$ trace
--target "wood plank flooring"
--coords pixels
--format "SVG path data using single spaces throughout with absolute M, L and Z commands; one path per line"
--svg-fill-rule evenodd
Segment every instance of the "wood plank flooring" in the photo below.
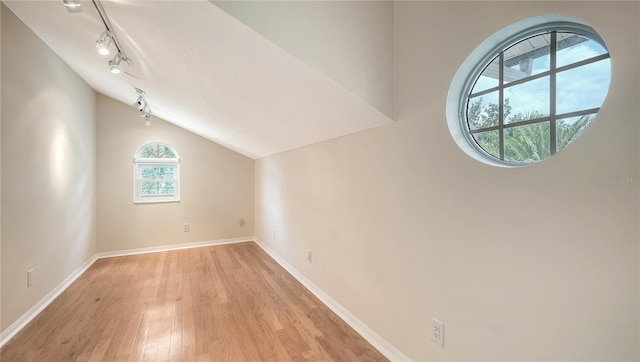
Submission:
M 324 305 L 254 243 L 243 243 L 103 259 L 97 261 L 63 293 L 29 324 L 0 351 L 0 361 L 309 361 L 387 361 L 384 357 Z

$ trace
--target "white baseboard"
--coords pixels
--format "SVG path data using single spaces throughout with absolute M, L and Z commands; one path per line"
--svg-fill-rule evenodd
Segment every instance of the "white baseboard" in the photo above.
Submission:
M 210 246 L 236 243 L 252 241 L 256 238 L 250 236 L 246 237 L 227 239 L 223 239 L 207 241 L 187 243 L 169 245 L 152 247 L 103 252 L 96 253 L 97 259 L 105 258 L 150 253 L 166 251 L 186 249 Z
M 335 313 L 381 353 L 391 361 L 410 361 L 410 359 L 391 344 L 377 334 L 366 325 L 313 283 L 297 270 L 289 264 L 275 252 L 258 239 L 254 238 L 255 243 L 259 246 L 296 279 Z
M 32 320 L 62 293 L 97 260 L 96 254 L 90 258 L 74 271 L 61 283 L 13 323 L 3 331 L 0 334 L 0 349 L 28 324 Z

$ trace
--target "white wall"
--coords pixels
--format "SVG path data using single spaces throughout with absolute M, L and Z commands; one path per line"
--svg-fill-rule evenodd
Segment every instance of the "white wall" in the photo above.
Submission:
M 95 218 L 95 92 L 45 45 L 3 4 L 2 16 L 1 123 L 2 130 L 1 153 L 2 194 L 1 207 L 1 257 L 2 292 L 1 329 L 5 329 L 64 280 L 96 252 Z M 29 268 L 34 268 L 34 286 L 27 288 L 26 275 Z
M 635 184 L 611 185 L 610 178 L 639 178 L 639 4 L 606 2 L 397 2 L 396 7 L 396 123 L 262 159 L 256 162 L 256 236 L 405 355 L 416 360 L 639 360 L 639 186 Z M 550 13 L 579 17 L 594 27 L 606 41 L 612 56 L 612 78 L 610 92 L 595 122 L 574 145 L 543 163 L 524 168 L 506 169 L 487 166 L 468 157 L 452 142 L 445 117 L 445 101 L 449 84 L 460 64 L 477 45 L 494 32 L 523 18 Z M 428 341 L 430 316 L 445 322 L 445 349 Z M 313 264 L 306 263 L 307 251 L 313 251 Z
M 146 128 L 135 108 L 96 93 L 2 4 L 2 83 L 1 186 L 1 286 L 1 327 L 3 331 L 50 292 L 98 251 L 109 251 L 253 236 L 254 198 L 254 166 L 252 160 L 157 118 L 152 118 L 153 125 Z M 144 205 L 132 205 L 132 159 L 135 151 L 141 144 L 161 140 L 174 146 L 182 157 L 182 199 L 180 203 Z M 35 284 L 31 287 L 26 287 L 26 272 L 35 269 Z M 182 233 L 183 222 L 191 223 L 191 233 Z M 239 226 L 239 218 L 245 218 L 245 226 Z
M 389 117 L 394 119 L 393 98 L 394 93 L 393 70 L 393 41 L 394 13 L 392 1 L 211 1 L 216 5 L 273 42 L 335 81 Z
M 2 209 L 1 204 L 2 196 L 1 189 L 2 191 L 1 183 L 1 179 L 2 169 L 0 164 L 0 262 L 2 259 L 2 231 L 1 233 L 2 227 Z M 1 133 L 1 128 L 2 130 L 1 124 L 2 114 L 1 103 L 2 105 L 1 98 L 2 88 L 0 85 L 0 161 L 1 159 L 1 138 L 2 140 Z M 0 317 L 1 319 L 2 303 L 2 269 L 0 265 Z M 2 15 L 4 8 L 0 5 L 0 29 L 2 29 Z M 2 49 L 1 42 L 2 44 L 1 38 L 2 38 L 0 35 L 0 69 L 2 69 L 1 62 L 2 64 L 1 58 Z M 0 319 L 0 331 L 4 330 L 3 329 Z
M 254 198 L 254 161 L 248 158 L 153 116 L 151 126 L 145 126 L 136 109 L 105 96 L 98 95 L 98 251 L 102 252 L 176 244 L 236 238 L 253 236 Z M 181 158 L 181 201 L 176 203 L 133 204 L 133 158 L 137 148 L 149 142 L 161 142 L 168 143 L 177 150 Z M 191 232 L 183 232 L 183 223 L 191 223 Z M 245 226 L 238 225 L 241 218 L 245 218 Z

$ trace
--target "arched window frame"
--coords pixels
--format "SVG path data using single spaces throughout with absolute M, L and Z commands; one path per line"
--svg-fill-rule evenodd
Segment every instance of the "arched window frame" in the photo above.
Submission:
M 180 202 L 180 158 L 178 152 L 171 146 L 165 143 L 159 142 L 151 142 L 141 146 L 134 154 L 133 165 L 133 181 L 134 203 L 147 203 L 176 202 Z M 173 157 L 165 157 L 161 155 L 163 157 L 144 157 L 143 152 L 152 147 L 159 149 L 163 148 L 170 151 Z M 157 177 L 145 177 L 145 175 L 164 174 L 170 176 L 165 178 Z

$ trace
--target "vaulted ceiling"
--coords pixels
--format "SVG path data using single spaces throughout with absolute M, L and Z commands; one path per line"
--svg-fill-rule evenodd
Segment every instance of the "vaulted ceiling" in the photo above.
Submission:
M 132 104 L 137 99 L 135 87 L 143 89 L 154 115 L 252 158 L 258 158 L 393 122 L 393 4 L 388 2 L 227 2 L 189 1 L 136 1 L 118 0 L 102 2 L 123 50 L 131 61 L 118 76 L 108 72 L 107 63 L 111 58 L 98 55 L 94 44 L 105 29 L 92 2 L 82 1 L 82 13 L 68 13 L 61 1 L 4 1 L 7 6 L 96 91 L 127 104 Z M 132 106 L 132 122 L 141 120 Z

